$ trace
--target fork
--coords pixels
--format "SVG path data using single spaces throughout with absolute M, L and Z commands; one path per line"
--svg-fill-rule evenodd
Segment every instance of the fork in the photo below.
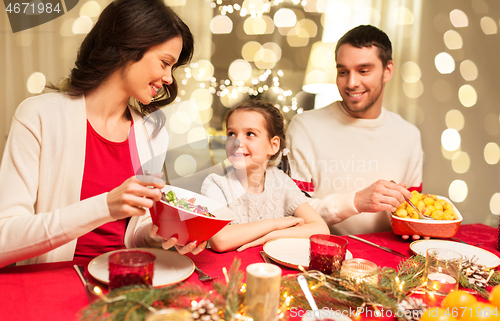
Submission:
M 212 277 L 203 272 L 203 271 L 196 266 L 195 267 L 195 268 L 198 274 L 198 279 L 203 282 L 209 282 L 217 278 L 218 277 Z

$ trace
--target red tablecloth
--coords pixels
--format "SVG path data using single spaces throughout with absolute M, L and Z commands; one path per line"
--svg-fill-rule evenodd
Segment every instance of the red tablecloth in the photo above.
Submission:
M 26 266 L 13 266 L 0 269 L 0 320 L 31 320 L 42 321 L 75 320 L 79 310 L 86 306 L 88 302 L 81 282 L 73 268 L 73 264 L 86 263 L 81 261 L 79 262 L 67 262 L 49 263 Z M 199 267 L 208 274 L 223 278 L 222 267 L 229 269 L 235 257 L 241 258 L 241 269 L 245 269 L 250 263 L 263 262 L 259 252 L 263 250 L 261 246 L 240 252 L 217 253 L 207 250 L 197 255 L 188 255 L 195 263 Z M 472 244 L 483 243 L 479 247 L 500 256 L 500 253 L 496 251 L 497 229 L 480 224 L 462 225 L 455 237 Z M 376 263 L 381 266 L 397 267 L 402 258 L 349 238 L 348 250 L 352 252 L 353 256 L 367 259 Z M 409 245 L 412 241 L 405 241 L 391 232 L 384 232 L 361 235 L 363 238 L 412 256 Z M 193 282 L 201 284 L 195 273 L 184 282 Z M 298 272 L 282 266 L 283 275 Z

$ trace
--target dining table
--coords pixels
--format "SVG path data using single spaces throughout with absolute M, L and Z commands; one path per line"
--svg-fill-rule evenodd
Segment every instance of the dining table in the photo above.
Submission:
M 75 263 L 88 267 L 89 259 L 76 259 L 72 261 L 46 263 L 18 266 L 8 266 L 0 269 L 0 320 L 10 320 L 59 321 L 78 320 L 80 311 L 89 304 L 83 285 L 73 266 Z M 262 245 L 239 252 L 235 251 L 220 253 L 207 249 L 197 255 L 187 254 L 194 264 L 206 273 L 224 281 L 225 276 L 223 268 L 229 269 L 235 258 L 241 259 L 240 269 L 244 271 L 249 264 L 256 263 L 262 263 L 263 259 L 260 253 L 263 249 Z M 453 240 L 465 242 L 500 256 L 497 250 L 497 228 L 481 224 L 461 224 Z M 344 236 L 348 241 L 348 249 L 352 254 L 354 258 L 361 258 L 374 262 L 379 266 L 397 268 L 404 258 L 385 251 L 354 239 Z M 356 235 L 362 238 L 405 254 L 409 257 L 414 255 L 410 247 L 412 240 L 403 240 L 401 236 L 395 235 L 392 231 Z M 206 287 L 208 292 L 211 287 L 211 283 L 202 283 L 198 278 L 198 274 L 195 272 L 182 282 L 197 284 Z M 283 275 L 301 273 L 301 271 L 280 265 Z M 85 275 L 90 281 L 106 290 L 107 286 L 94 279 L 88 272 L 86 267 Z M 290 318 L 295 321 L 301 318 Z

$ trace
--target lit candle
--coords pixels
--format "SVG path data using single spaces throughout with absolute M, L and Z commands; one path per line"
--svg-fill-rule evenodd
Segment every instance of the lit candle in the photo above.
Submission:
M 442 293 L 448 293 L 458 289 L 458 284 L 456 280 L 452 276 L 442 273 L 436 272 L 428 274 L 427 279 L 427 287 L 437 292 Z
M 247 305 L 246 315 L 257 321 L 270 321 L 278 319 L 277 313 L 279 302 L 281 274 L 281 269 L 276 265 L 265 263 L 257 263 L 248 265 L 246 277 L 247 289 L 245 295 L 246 307 Z

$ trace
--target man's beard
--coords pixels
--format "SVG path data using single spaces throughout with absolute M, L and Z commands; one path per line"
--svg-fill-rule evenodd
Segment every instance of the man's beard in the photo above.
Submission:
M 378 93 L 375 97 L 367 102 L 366 106 L 361 109 L 355 109 L 353 108 L 357 105 L 355 104 L 348 104 L 348 100 L 343 99 L 343 106 L 349 111 L 355 114 L 358 113 L 362 113 L 370 109 L 377 100 L 378 100 L 382 93 L 385 84 L 384 84 L 382 80 L 381 81 L 382 84 Z

